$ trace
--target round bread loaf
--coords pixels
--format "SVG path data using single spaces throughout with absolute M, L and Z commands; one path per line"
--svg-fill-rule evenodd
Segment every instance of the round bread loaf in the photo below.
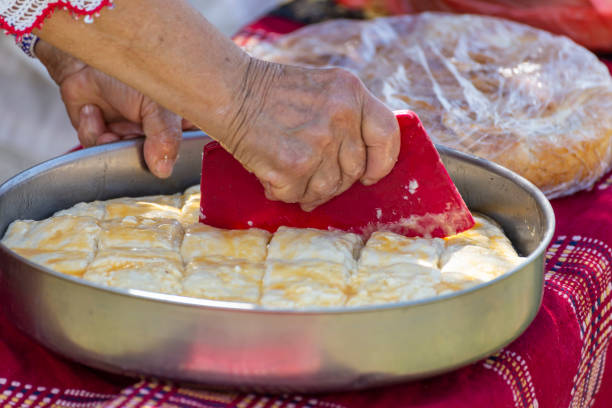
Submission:
M 612 160 L 612 81 L 606 67 L 592 53 L 568 39 L 520 24 L 491 17 L 437 13 L 381 18 L 367 21 L 339 20 L 308 26 L 270 43 L 253 44 L 248 51 L 255 56 L 275 62 L 319 67 L 340 66 L 353 71 L 375 95 L 393 109 L 411 109 L 418 114 L 429 134 L 435 142 L 494 161 L 519 173 L 541 188 L 551 198 L 569 194 L 592 186 L 610 167 Z

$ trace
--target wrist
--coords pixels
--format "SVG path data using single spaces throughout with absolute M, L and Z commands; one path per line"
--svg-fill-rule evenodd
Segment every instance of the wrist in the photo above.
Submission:
M 224 138 L 220 141 L 228 151 L 234 153 L 237 147 L 248 132 L 250 127 L 259 117 L 268 99 L 268 96 L 275 83 L 282 75 L 284 71 L 283 65 L 273 63 L 248 56 L 248 59 L 243 68 L 237 72 L 237 85 L 234 90 L 232 99 L 233 103 L 226 119 L 227 127 Z

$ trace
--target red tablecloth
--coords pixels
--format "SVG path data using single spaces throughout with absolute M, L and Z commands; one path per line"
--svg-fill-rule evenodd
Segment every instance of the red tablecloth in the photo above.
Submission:
M 609 347 L 611 325 L 612 251 L 608 243 L 612 243 L 612 172 L 603 178 L 592 190 L 553 201 L 557 220 L 557 230 L 547 254 L 545 289 L 542 307 L 534 322 L 520 338 L 493 356 L 463 369 L 428 380 L 360 392 L 311 396 L 270 396 L 197 391 L 148 380 L 137 382 L 132 379 L 105 374 L 68 361 L 43 348 L 17 330 L 4 313 L 0 313 L 0 407 L 64 407 L 83 408 L 101 405 L 112 407 L 222 408 L 305 407 L 338 408 L 467 407 L 612 407 L 612 369 L 606 369 L 606 360 L 612 357 Z M 266 18 L 249 27 L 236 38 L 238 42 L 252 41 L 294 29 L 296 24 L 276 18 Z

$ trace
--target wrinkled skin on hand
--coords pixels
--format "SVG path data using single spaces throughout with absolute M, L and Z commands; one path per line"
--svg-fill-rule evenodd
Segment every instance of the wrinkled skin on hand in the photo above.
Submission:
M 398 124 L 392 112 L 370 94 L 358 78 L 347 71 L 338 68 L 324 69 L 310 69 L 269 63 L 249 57 L 243 74 L 236 69 L 237 78 L 243 78 L 236 86 L 234 104 L 227 109 L 229 114 L 221 119 L 221 131 L 213 136 L 262 182 L 268 199 L 300 204 L 304 210 L 309 211 L 346 190 L 358 180 L 367 185 L 375 183 L 390 172 L 397 159 L 400 141 Z M 73 125 L 83 146 L 91 146 L 145 135 L 144 154 L 149 169 L 158 177 L 169 177 L 176 159 L 183 129 L 191 125 L 138 91 L 42 41 L 37 45 L 36 53 L 60 88 L 61 94 Z
M 138 91 L 46 43 L 41 41 L 36 48 L 36 53 L 60 88 L 60 92 L 72 124 L 78 132 L 79 141 L 83 146 L 88 147 L 138 137 L 145 135 L 144 155 L 148 168 L 157 176 L 163 178 L 170 176 L 177 157 L 183 128 L 191 127 L 189 123 L 183 122 L 181 118 L 153 101 Z
M 309 211 L 348 189 L 357 179 L 366 185 L 373 184 L 388 174 L 397 160 L 400 145 L 399 128 L 394 114 L 369 92 L 357 77 L 340 68 L 309 69 L 269 63 L 252 59 L 242 84 L 239 110 L 231 122 L 228 139 L 220 141 L 245 167 L 259 178 L 269 199 L 301 204 L 304 210 Z

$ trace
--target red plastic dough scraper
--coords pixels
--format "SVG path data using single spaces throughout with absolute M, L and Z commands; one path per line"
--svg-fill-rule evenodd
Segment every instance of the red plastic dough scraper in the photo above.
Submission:
M 326 229 L 330 228 L 365 234 L 381 229 L 391 230 L 407 236 L 442 237 L 454 234 L 470 228 L 475 224 L 472 216 L 448 174 L 436 149 L 415 113 L 408 111 L 397 111 L 396 115 L 401 131 L 401 148 L 398 161 L 391 172 L 377 183 L 367 187 L 357 182 L 345 192 L 310 212 L 303 212 L 298 205 L 266 200 L 263 187 L 255 176 L 248 171 L 216 142 L 210 143 L 204 147 L 201 184 L 201 222 L 216 227 L 230 229 L 262 228 L 273 232 L 280 226 Z

